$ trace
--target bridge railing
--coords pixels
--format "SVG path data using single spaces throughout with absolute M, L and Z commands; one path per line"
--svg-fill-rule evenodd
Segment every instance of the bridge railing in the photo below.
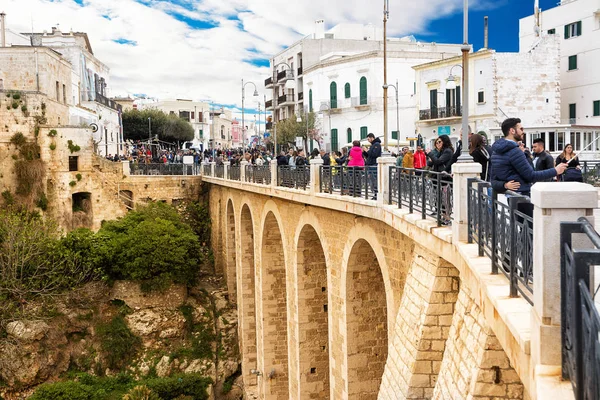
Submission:
M 334 166 L 319 166 L 319 191 L 323 193 L 338 194 L 343 196 L 362 197 L 369 199 L 377 195 L 377 167 L 356 167 Z
M 413 169 L 391 166 L 389 169 L 389 204 L 395 204 L 400 208 L 407 207 L 410 213 L 417 212 L 421 213 L 422 219 L 426 219 L 428 215 L 435 218 L 438 226 L 447 225 L 451 224 L 453 212 L 453 180 L 451 175 L 446 173 L 439 173 L 425 170 Z
M 245 165 L 245 178 L 246 182 L 269 185 L 271 182 L 271 168 L 269 164 L 260 166 L 256 165 Z
M 202 167 L 202 174 L 206 176 L 211 176 L 212 174 L 212 166 L 209 164 L 203 164 Z
M 560 227 L 561 249 L 561 333 L 562 355 L 562 371 L 563 379 L 570 379 L 575 395 L 576 400 L 600 399 L 600 315 L 594 301 L 595 293 L 590 292 L 590 268 L 600 264 L 600 237 L 586 218 L 582 217 L 576 222 L 562 222 Z M 573 249 L 573 234 L 584 234 L 592 245 L 584 249 Z
M 492 273 L 497 274 L 500 270 L 510 281 L 510 297 L 517 297 L 519 293 L 531 304 L 533 304 L 533 208 L 529 197 L 510 191 L 506 192 L 507 203 L 498 198 L 498 193 L 492 190 L 490 183 L 477 179 L 468 179 L 467 211 L 468 219 L 468 243 L 478 243 L 479 256 L 488 256 L 492 262 Z
M 277 186 L 305 190 L 309 189 L 310 177 L 310 166 L 278 166 L 277 171 Z
M 200 169 L 199 165 L 193 164 L 171 163 L 140 163 L 130 162 L 129 166 L 131 175 L 147 175 L 151 176 L 156 175 L 197 175 L 200 173 Z
M 600 186 L 600 160 L 580 160 L 580 165 L 584 184 L 585 182 L 594 186 Z
M 224 172 L 225 170 L 225 166 L 222 164 L 216 164 L 214 168 L 215 177 L 223 179 L 225 174 Z
M 228 166 L 227 171 L 227 179 L 231 180 L 240 181 L 241 179 L 241 167 L 236 165 L 234 166 Z

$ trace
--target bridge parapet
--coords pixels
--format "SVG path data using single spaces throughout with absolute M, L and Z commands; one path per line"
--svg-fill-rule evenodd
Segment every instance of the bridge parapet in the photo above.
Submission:
M 246 165 L 242 163 L 240 180 L 230 180 L 205 174 L 202 181 L 229 189 L 306 206 L 322 208 L 382 222 L 412 239 L 419 244 L 427 243 L 427 248 L 457 268 L 460 278 L 460 309 L 467 313 L 474 306 L 478 311 L 476 321 L 487 336 L 479 337 L 481 349 L 476 365 L 483 369 L 505 363 L 492 352 L 501 351 L 506 352 L 507 364 L 513 367 L 525 390 L 525 397 L 540 398 L 549 390 L 563 390 L 566 385 L 559 383 L 560 367 L 560 288 L 559 251 L 560 247 L 559 222 L 592 215 L 592 209 L 597 207 L 598 195 L 594 188 L 581 184 L 557 183 L 536 184 L 532 192 L 533 215 L 531 232 L 524 228 L 525 216 L 514 212 L 507 217 L 519 226 L 520 237 L 505 231 L 515 242 L 517 238 L 531 241 L 527 255 L 521 249 L 518 257 L 516 243 L 502 252 L 493 247 L 496 258 L 513 255 L 521 269 L 515 269 L 506 277 L 498 273 L 498 264 L 493 263 L 491 254 L 482 253 L 481 240 L 489 241 L 496 232 L 483 228 L 485 224 L 481 218 L 475 231 L 469 191 L 479 174 L 480 164 L 455 164 L 451 201 L 443 202 L 447 179 L 427 173 L 420 175 L 390 165 L 392 160 L 381 159 L 375 172 L 376 186 L 355 179 L 370 179 L 369 174 L 354 175 L 352 169 L 327 169 L 320 160 L 311 160 L 308 190 L 282 186 L 276 163 L 270 163 L 268 184 L 248 182 Z M 426 398 L 441 396 L 445 393 L 465 393 L 463 388 L 446 375 L 443 388 L 436 386 L 434 378 L 427 378 L 429 383 L 419 393 Z M 379 398 L 396 398 L 393 394 L 400 384 L 392 380 L 396 376 L 406 376 L 406 365 L 395 373 L 389 358 Z M 468 383 L 470 394 L 483 396 L 494 382 L 486 382 L 484 378 L 477 377 Z M 518 380 L 511 379 L 496 397 L 519 398 Z M 510 282 L 533 284 L 532 299 L 527 300 L 512 288 Z M 447 338 L 446 350 L 453 349 L 462 357 L 462 345 L 454 346 L 451 332 L 460 333 L 458 326 L 442 332 Z M 484 200 L 478 199 L 479 210 L 493 211 L 486 188 Z M 378 188 L 377 199 L 365 198 L 364 191 L 357 195 L 355 189 Z M 413 378 L 403 379 L 404 384 L 420 382 L 414 371 L 425 364 L 411 363 Z M 431 366 L 426 375 L 433 376 L 447 365 L 441 362 Z M 523 267 L 523 257 L 529 258 L 533 267 L 531 278 Z M 411 189 L 410 207 L 405 204 L 402 194 Z M 401 338 L 394 342 L 391 338 L 404 333 L 394 330 L 389 343 L 405 343 Z M 556 194 L 566 190 L 575 201 Z M 451 222 L 441 221 L 442 212 L 451 216 Z M 572 391 L 568 391 L 559 398 L 572 398 Z M 402 357 L 402 353 L 390 350 L 388 354 Z M 423 298 L 435 298 L 435 293 L 429 293 Z M 340 189 L 331 194 L 334 184 Z M 477 237 L 476 243 L 468 243 Z

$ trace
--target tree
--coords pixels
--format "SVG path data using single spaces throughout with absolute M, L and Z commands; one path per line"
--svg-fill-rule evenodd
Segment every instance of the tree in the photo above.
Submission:
M 295 143 L 296 137 L 301 137 L 306 142 L 307 139 L 311 139 L 319 141 L 320 137 L 320 132 L 318 128 L 318 122 L 316 118 L 316 114 L 313 112 L 302 115 L 301 122 L 298 122 L 295 114 L 289 118 L 278 122 L 277 125 L 277 140 L 278 144 L 286 144 Z M 307 118 L 308 120 L 308 127 L 307 124 Z
M 152 109 L 136 110 L 134 109 L 125 111 L 122 116 L 123 122 L 123 130 L 125 139 L 136 140 L 147 140 L 149 136 L 149 117 L 151 124 L 151 132 L 153 136 L 157 134 L 159 139 L 167 142 L 184 141 L 191 141 L 194 137 L 194 130 L 191 124 L 187 121 L 175 115 L 168 115 L 161 111 L 156 109 Z

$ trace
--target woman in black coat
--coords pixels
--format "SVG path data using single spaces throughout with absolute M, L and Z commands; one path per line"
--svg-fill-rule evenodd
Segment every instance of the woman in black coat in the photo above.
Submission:
M 436 149 L 439 155 L 437 155 L 429 149 L 427 150 L 428 166 L 431 167 L 433 172 L 451 172 L 452 159 L 454 152 L 452 144 L 448 135 L 441 135 L 436 139 L 435 144 Z

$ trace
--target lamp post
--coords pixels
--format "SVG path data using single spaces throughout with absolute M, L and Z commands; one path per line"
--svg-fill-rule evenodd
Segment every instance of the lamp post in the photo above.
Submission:
M 387 21 L 389 18 L 389 0 L 384 0 L 384 6 L 383 29 L 383 50 L 384 54 L 383 63 L 384 76 L 383 85 L 383 94 L 384 122 L 383 126 L 384 136 L 384 143 L 382 155 L 387 155 L 388 154 L 388 107 L 387 90 L 388 86 L 387 81 Z
M 396 125 L 397 129 L 397 150 L 399 155 L 400 149 L 399 145 L 400 143 L 399 120 L 399 103 L 398 84 L 398 80 L 396 80 L 396 85 L 386 84 L 382 85 L 387 94 L 387 89 L 392 86 L 395 90 L 396 107 L 397 111 L 396 115 L 397 123 Z
M 309 130 L 309 113 L 303 110 L 303 113 L 305 117 L 306 121 L 306 140 L 304 145 L 305 153 L 308 154 L 308 150 Z M 299 114 L 297 117 L 296 122 L 301 123 L 302 121 L 302 119 Z
M 272 79 L 273 87 L 273 122 L 274 144 L 274 154 L 277 154 L 277 133 L 276 122 L 277 122 L 275 117 L 276 113 L 277 99 L 278 99 L 277 92 L 277 67 L 284 64 L 287 68 L 285 81 L 286 79 L 285 88 L 288 90 L 293 83 L 294 79 L 294 74 L 292 68 L 286 62 L 282 62 L 275 64 L 275 59 L 272 60 L 273 66 L 273 75 Z
M 473 161 L 469 151 L 468 135 L 469 131 L 469 54 L 471 47 L 468 43 L 468 0 L 464 0 L 463 11 L 463 44 L 461 48 L 462 56 L 462 72 L 463 90 L 462 131 L 461 139 L 462 141 L 462 150 L 457 162 L 469 162 Z M 451 74 L 447 81 L 448 89 L 456 88 L 456 83 L 453 75 Z
M 247 84 L 251 84 L 254 86 L 255 90 L 253 94 L 253 97 L 258 97 L 258 93 L 256 85 L 252 82 L 246 82 L 245 84 L 243 78 L 242 81 L 242 142 L 244 142 L 245 136 L 245 130 L 244 109 L 245 91 L 245 87 Z
M 148 122 L 149 136 L 148 149 L 152 150 L 151 149 L 151 117 L 148 117 Z

